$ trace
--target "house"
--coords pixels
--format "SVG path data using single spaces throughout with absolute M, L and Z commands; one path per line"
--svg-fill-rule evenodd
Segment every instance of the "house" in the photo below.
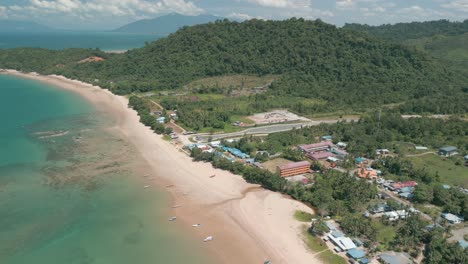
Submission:
M 442 217 L 448 221 L 449 223 L 454 224 L 458 224 L 462 222 L 463 220 L 463 219 L 453 214 L 449 213 L 444 213 L 446 214 L 442 214 Z
M 332 163 L 335 163 L 339 161 L 340 160 L 334 157 L 328 157 L 327 160 L 328 161 Z
M 166 119 L 165 117 L 159 117 L 155 119 L 157 120 L 156 121 L 159 123 L 165 123 Z
M 321 139 L 325 141 L 328 141 L 332 140 L 332 136 L 330 135 L 324 135 L 326 136 L 322 136 Z
M 336 145 L 341 148 L 343 148 L 343 149 L 347 147 L 347 143 L 343 142 L 338 142 Z
M 402 188 L 409 187 L 413 187 L 417 186 L 417 183 L 414 181 L 407 181 L 405 182 L 400 182 L 394 183 L 389 185 L 388 188 L 393 191 L 398 190 Z
M 298 162 L 293 162 L 289 163 L 279 166 L 277 166 L 277 171 L 280 175 L 282 177 L 287 177 L 299 175 L 307 173 L 310 171 L 310 163 L 307 161 L 302 161 Z
M 391 152 L 387 149 L 377 149 L 376 152 L 377 155 L 386 155 L 390 153 Z
M 385 252 L 379 255 L 379 260 L 380 258 L 381 263 L 388 264 L 411 264 L 414 262 L 410 259 L 412 258 L 406 253 L 397 252 L 389 251 L 390 252 Z
M 362 165 L 361 168 L 357 170 L 357 174 L 359 178 L 370 179 L 376 179 L 377 177 L 377 171 L 369 167 L 364 168 Z
M 405 199 L 409 200 L 413 198 L 414 196 L 414 194 L 409 192 L 403 192 L 399 194 L 399 196 Z
M 358 164 L 364 163 L 366 160 L 365 158 L 361 157 L 357 157 L 356 159 L 355 157 L 355 162 Z
M 333 230 L 337 230 L 337 228 L 334 222 L 332 221 L 326 221 L 325 224 L 329 229 L 333 231 Z
M 327 159 L 331 157 L 335 157 L 335 155 L 333 153 L 324 151 L 324 152 L 311 153 L 307 153 L 306 156 L 311 159 L 316 161 L 321 160 Z
M 213 141 L 209 143 L 210 146 L 214 148 L 217 148 L 221 146 L 221 142 L 219 141 Z
M 415 149 L 418 150 L 428 150 L 428 148 L 423 146 L 415 146 Z
M 458 154 L 458 149 L 456 147 L 452 146 L 445 146 L 440 148 L 439 149 L 438 154 L 442 156 L 449 157 Z
M 370 212 L 373 214 L 381 213 L 385 212 L 388 208 L 388 205 L 385 203 L 380 203 L 370 208 Z
M 178 118 L 176 113 L 171 113 L 170 115 L 170 119 L 171 118 L 175 120 L 179 119 Z
M 468 161 L 468 155 L 465 155 L 464 158 L 465 161 Z
M 390 211 L 392 212 L 387 212 L 385 213 L 385 217 L 387 217 L 389 221 L 395 221 L 399 219 L 399 218 L 398 214 L 394 211 Z
M 300 151 L 301 151 L 304 153 L 313 153 L 318 152 L 327 151 L 333 146 L 332 142 L 328 141 L 323 141 L 321 142 L 312 144 L 302 145 L 301 145 L 298 147 Z
M 380 192 L 378 195 L 380 199 L 390 199 L 391 198 L 389 194 L 388 196 L 388 194 L 384 192 Z
M 351 258 L 357 260 L 362 258 L 365 257 L 366 253 L 362 250 L 355 248 L 348 250 L 346 254 Z
M 458 243 L 462 249 L 464 249 L 468 248 L 468 242 L 465 240 L 458 240 Z
M 412 193 L 414 191 L 414 187 L 404 187 L 402 188 L 401 188 L 397 191 L 400 193 Z
M 333 148 L 332 147 L 331 152 L 334 154 L 338 157 L 342 159 L 344 159 L 348 154 L 347 152 L 341 149 L 337 148 Z
M 351 249 L 356 248 L 356 246 L 352 240 L 348 237 L 345 237 L 343 233 L 337 230 L 333 230 L 327 237 L 341 250 L 338 251 L 346 251 Z

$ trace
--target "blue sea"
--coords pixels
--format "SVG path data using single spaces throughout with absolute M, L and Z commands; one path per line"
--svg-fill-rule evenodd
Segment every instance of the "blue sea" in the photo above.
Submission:
M 150 42 L 162 37 L 161 35 L 143 34 L 136 34 L 112 32 L 91 32 L 87 31 L 83 32 L 77 31 L 55 31 L 53 32 L 29 33 L 27 32 L 11 33 L 0 33 L 0 49 L 23 47 L 28 47 L 54 49 L 75 48 L 98 48 L 107 51 L 115 51 L 126 50 L 145 46 L 145 42 Z
M 151 171 L 139 157 L 138 152 L 119 135 L 110 132 L 114 121 L 107 115 L 72 92 L 59 89 L 37 82 L 4 75 L 0 76 L 0 264 L 156 264 L 209 263 L 201 254 L 202 242 L 193 241 L 179 230 L 178 222 L 168 222 L 170 202 L 164 193 L 154 186 L 143 189 L 143 185 L 152 184 L 143 175 Z

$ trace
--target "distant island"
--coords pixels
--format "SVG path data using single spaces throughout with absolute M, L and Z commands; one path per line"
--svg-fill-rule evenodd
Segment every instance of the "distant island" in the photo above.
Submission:
M 45 25 L 30 21 L 12 20 L 0 20 L 0 32 L 45 32 L 54 31 L 54 29 Z
M 223 18 L 211 15 L 205 15 L 191 16 L 183 15 L 176 13 L 172 13 L 170 14 L 151 19 L 144 19 L 136 21 L 113 30 L 113 32 L 132 33 L 164 34 L 168 34 L 172 33 L 176 31 L 180 28 L 184 26 L 189 26 L 211 22 L 218 20 L 223 19 Z

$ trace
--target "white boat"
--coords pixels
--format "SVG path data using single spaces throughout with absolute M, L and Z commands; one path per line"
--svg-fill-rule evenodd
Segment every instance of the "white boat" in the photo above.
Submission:
M 201 226 L 201 224 L 193 224 L 192 227 L 197 227 Z
M 151 186 L 149 185 L 145 185 L 144 188 L 149 188 Z
M 208 242 L 213 240 L 213 237 L 211 236 L 206 237 L 203 241 L 204 242 Z
M 170 218 L 169 217 L 169 221 L 173 221 L 177 219 L 178 218 L 174 216 Z
M 183 206 L 181 205 L 176 205 L 172 206 L 172 208 L 177 208 Z

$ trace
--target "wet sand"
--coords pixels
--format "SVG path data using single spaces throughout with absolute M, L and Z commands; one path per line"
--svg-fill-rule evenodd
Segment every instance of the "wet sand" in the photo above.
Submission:
M 147 177 L 142 178 L 145 184 L 167 190 L 173 199 L 168 207 L 168 216 L 178 216 L 174 226 L 191 233 L 200 243 L 207 236 L 213 236 L 214 240 L 203 244 L 216 263 L 262 263 L 268 259 L 275 263 L 322 263 L 314 253 L 308 250 L 301 239 L 301 223 L 292 218 L 295 210 L 314 211 L 301 203 L 290 199 L 280 194 L 265 190 L 256 185 L 246 183 L 241 177 L 226 171 L 215 169 L 209 163 L 194 163 L 187 155 L 140 123 L 136 112 L 127 107 L 128 102 L 127 98 L 114 95 L 108 91 L 82 82 L 67 79 L 61 76 L 42 76 L 35 74 L 26 74 L 8 70 L 9 74 L 42 82 L 75 92 L 93 103 L 99 110 L 112 115 L 117 121 L 112 129 L 122 134 L 137 149 L 141 156 L 150 166 Z M 199 227 L 191 227 L 193 223 L 202 225 Z M 214 178 L 208 177 L 215 174 Z

